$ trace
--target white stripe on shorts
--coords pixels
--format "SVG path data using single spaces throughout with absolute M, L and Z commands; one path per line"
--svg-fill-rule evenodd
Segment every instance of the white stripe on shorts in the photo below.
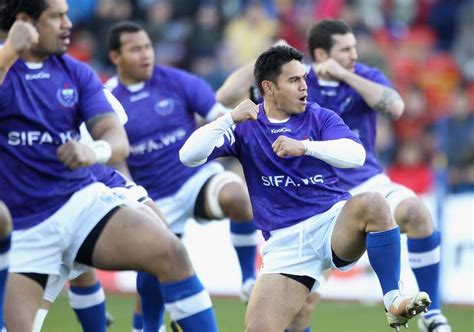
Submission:
M 212 307 L 212 303 L 209 295 L 206 290 L 202 290 L 202 291 L 198 293 L 181 300 L 174 302 L 165 304 L 165 309 L 169 312 L 170 317 L 173 321 L 177 321 L 193 315 L 206 310 Z
M 105 296 L 103 288 L 100 288 L 99 290 L 91 294 L 85 295 L 80 295 L 69 291 L 69 300 L 70 304 L 73 309 L 82 309 L 94 306 L 99 304 L 105 301 Z
M 0 254 L 0 270 L 4 270 L 8 268 L 9 266 L 9 252 L 4 252 L 6 253 Z
M 230 236 L 232 244 L 236 247 L 253 246 L 257 245 L 259 240 L 259 236 L 257 231 L 254 232 L 249 234 L 239 234 L 231 233 Z
M 410 252 L 408 254 L 409 260 L 409 264 L 411 268 L 420 268 L 428 266 L 439 263 L 440 261 L 440 248 L 439 246 L 427 252 L 416 253 Z

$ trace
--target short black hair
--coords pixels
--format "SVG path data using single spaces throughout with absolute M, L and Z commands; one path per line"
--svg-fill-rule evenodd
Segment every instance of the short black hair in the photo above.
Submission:
M 119 51 L 121 47 L 121 42 L 120 38 L 123 33 L 133 33 L 141 31 L 145 29 L 138 24 L 130 21 L 123 21 L 125 22 L 120 22 L 112 26 L 109 31 L 108 38 L 108 47 L 109 51 Z
M 33 20 L 36 20 L 48 7 L 46 0 L 0 0 L 0 29 L 3 31 L 9 31 L 16 19 L 16 15 L 23 12 L 32 17 Z
M 308 50 L 314 62 L 314 49 L 321 48 L 329 53 L 331 49 L 334 44 L 333 35 L 338 34 L 344 35 L 352 32 L 351 27 L 345 22 L 341 20 L 324 20 L 320 22 L 311 26 L 308 32 L 307 37 Z
M 254 68 L 254 77 L 259 91 L 263 96 L 264 92 L 261 84 L 265 79 L 276 83 L 278 77 L 281 73 L 282 66 L 294 60 L 301 61 L 303 60 L 303 54 L 294 48 L 287 46 L 275 46 L 262 53 L 257 59 Z

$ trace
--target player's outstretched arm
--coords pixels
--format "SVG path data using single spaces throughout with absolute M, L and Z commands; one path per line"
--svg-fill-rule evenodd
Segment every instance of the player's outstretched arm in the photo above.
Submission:
M 236 124 L 250 119 L 254 120 L 257 119 L 258 113 L 258 106 L 248 99 L 246 99 L 238 105 L 235 109 L 215 120 L 197 129 L 188 139 L 180 150 L 179 153 L 180 160 L 185 166 L 194 167 L 204 164 L 215 148 L 222 145 L 224 141 L 224 135 L 227 131 L 229 129 Z
M 2 84 L 9 70 L 20 56 L 38 42 L 38 32 L 32 24 L 23 21 L 17 20 L 12 26 L 8 34 L 4 44 L 0 49 L 0 85 Z

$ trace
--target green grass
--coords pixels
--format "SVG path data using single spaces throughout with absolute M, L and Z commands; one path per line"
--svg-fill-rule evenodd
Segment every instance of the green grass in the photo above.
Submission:
M 311 325 L 313 331 L 322 332 L 368 332 L 393 331 L 387 325 L 381 304 L 375 305 L 367 305 L 355 303 L 329 302 L 324 300 L 318 307 L 312 318 Z M 212 298 L 221 332 L 243 332 L 243 323 L 245 312 L 245 305 L 238 300 L 233 298 Z M 65 296 L 61 296 L 53 306 L 46 320 L 43 331 L 48 332 L 80 332 L 81 330 L 72 310 L 70 309 Z M 131 332 L 131 317 L 134 300 L 133 295 L 115 295 L 107 294 L 107 301 L 108 310 L 116 319 L 115 325 L 109 330 L 112 332 Z M 474 307 L 445 307 L 444 311 L 451 323 L 454 332 L 474 332 Z M 412 322 L 408 330 L 403 329 L 400 331 L 417 331 L 416 322 Z

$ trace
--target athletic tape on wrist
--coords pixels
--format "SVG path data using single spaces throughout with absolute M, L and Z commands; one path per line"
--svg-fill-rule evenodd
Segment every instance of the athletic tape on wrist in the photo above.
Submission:
M 88 143 L 89 148 L 91 148 L 94 153 L 96 157 L 97 162 L 100 163 L 104 164 L 108 162 L 111 157 L 112 153 L 112 150 L 110 145 L 107 141 L 103 140 L 98 140 Z

